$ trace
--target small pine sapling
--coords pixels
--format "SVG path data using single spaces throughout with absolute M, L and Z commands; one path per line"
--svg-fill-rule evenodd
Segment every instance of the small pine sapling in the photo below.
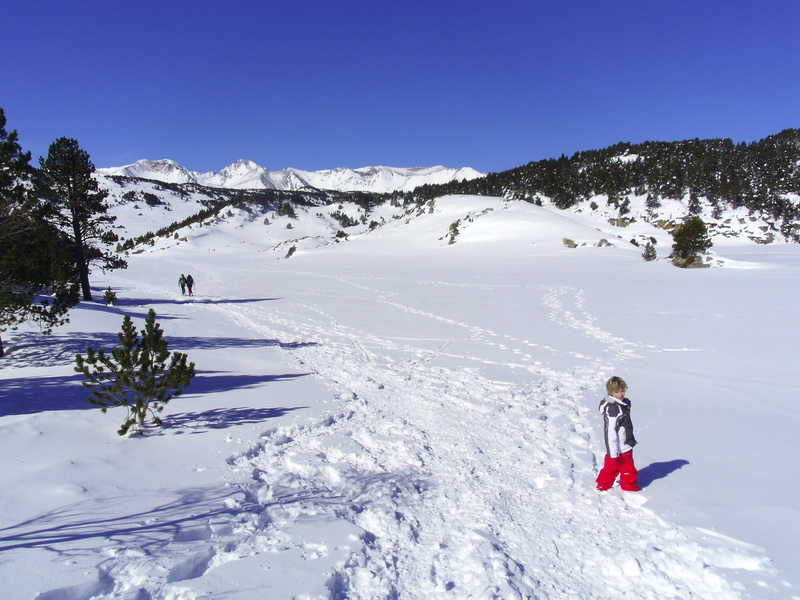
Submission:
M 87 357 L 77 354 L 75 371 L 83 374 L 85 379 L 82 385 L 90 390 L 89 402 L 105 412 L 111 407 L 123 406 L 127 408 L 127 418 L 118 431 L 118 435 L 124 435 L 131 430 L 145 435 L 145 421 L 149 414 L 154 425 L 160 425 L 162 421 L 158 416 L 170 399 L 181 395 L 195 374 L 194 362 L 187 364 L 187 355 L 179 352 L 169 353 L 167 341 L 163 337 L 163 331 L 155 321 L 156 313 L 150 308 L 140 337 L 129 315 L 125 316 L 118 336 L 121 346 L 108 353 L 101 349 L 96 351 L 87 346 Z
M 104 291 L 103 298 L 107 306 L 112 306 L 117 302 L 117 297 L 115 293 L 110 286 Z
M 644 247 L 642 254 L 643 259 L 646 261 L 651 261 L 656 260 L 657 256 L 657 252 L 654 244 L 652 241 L 648 241 Z

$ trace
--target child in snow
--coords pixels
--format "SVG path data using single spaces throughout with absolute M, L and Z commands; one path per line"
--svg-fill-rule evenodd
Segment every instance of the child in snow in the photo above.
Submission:
M 181 274 L 178 281 L 180 289 L 181 289 L 181 294 L 184 295 L 185 293 L 186 279 L 184 275 L 185 274 Z
M 632 448 L 636 445 L 630 413 L 631 401 L 624 396 L 628 386 L 625 381 L 619 377 L 615 376 L 607 380 L 606 387 L 608 395 L 600 402 L 599 409 L 603 418 L 606 453 L 603 467 L 597 477 L 596 481 L 598 490 L 603 491 L 612 487 L 617 476 L 620 475 L 620 487 L 627 491 L 639 491 L 637 480 L 638 472 L 634 464 Z

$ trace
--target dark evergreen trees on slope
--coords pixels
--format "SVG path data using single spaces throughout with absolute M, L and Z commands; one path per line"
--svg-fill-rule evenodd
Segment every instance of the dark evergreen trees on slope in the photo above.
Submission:
M 70 240 L 69 250 L 78 275 L 84 300 L 92 300 L 91 290 L 89 282 L 90 266 L 95 261 L 104 270 L 127 268 L 127 263 L 108 249 L 110 244 L 119 240 L 118 236 L 109 228 L 116 218 L 108 214 L 106 199 L 108 192 L 99 188 L 97 181 L 92 176 L 95 168 L 87 152 L 81 149 L 76 140 L 62 137 L 51 144 L 47 157 L 41 159 L 37 180 L 37 190 L 46 202 L 46 218 L 61 231 L 67 234 Z
M 63 244 L 59 232 L 40 218 L 37 202 L 31 190 L 32 168 L 30 164 L 30 152 L 23 152 L 16 131 L 7 132 L 4 110 L 0 107 L 0 334 L 27 320 L 35 321 L 45 333 L 68 320 L 67 313 L 78 301 L 77 287 L 69 283 L 68 265 L 61 250 Z M 3 345 L 0 337 L 0 358 L 4 355 Z
M 7 122 L 4 110 L 0 107 L 0 218 L 0 235 L 8 235 L 11 225 L 10 221 L 16 210 L 24 204 L 29 198 L 29 184 L 33 170 L 30 164 L 31 153 L 23 151 L 18 141 L 18 135 L 16 131 L 7 132 L 6 127 Z
M 605 195 L 611 204 L 624 211 L 624 197 L 634 194 L 647 196 L 647 207 L 654 210 L 664 198 L 682 200 L 688 196 L 691 212 L 697 213 L 702 207 L 700 199 L 710 202 L 715 215 L 725 206 L 744 207 L 780 222 L 781 233 L 800 242 L 800 207 L 786 197 L 791 194 L 800 194 L 800 129 L 788 129 L 756 142 L 735 144 L 729 139 L 698 139 L 670 142 L 620 143 L 604 149 L 579 152 L 570 157 L 543 160 L 481 178 L 444 185 L 426 185 L 402 195 L 404 203 L 421 203 L 447 193 L 489 195 L 536 202 L 546 196 L 559 208 L 568 208 L 595 195 Z

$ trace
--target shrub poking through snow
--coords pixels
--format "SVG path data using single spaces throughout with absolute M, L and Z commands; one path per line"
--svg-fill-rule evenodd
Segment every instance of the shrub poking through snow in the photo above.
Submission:
M 187 354 L 176 352 L 170 354 L 160 326 L 155 322 L 156 312 L 150 308 L 141 337 L 127 314 L 124 318 L 121 331 L 118 335 L 121 346 L 108 353 L 101 349 L 96 351 L 87 346 L 87 357 L 77 354 L 75 371 L 84 374 L 83 386 L 90 390 L 89 402 L 106 412 L 109 407 L 123 406 L 127 408 L 127 417 L 117 433 L 124 435 L 131 430 L 144 434 L 146 419 L 150 416 L 154 425 L 162 424 L 159 416 L 167 402 L 173 397 L 180 396 L 195 374 L 194 362 L 187 365 Z

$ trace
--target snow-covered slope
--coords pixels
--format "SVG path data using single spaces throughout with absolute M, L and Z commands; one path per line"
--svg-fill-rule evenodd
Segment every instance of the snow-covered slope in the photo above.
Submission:
M 312 172 L 291 168 L 279 171 L 270 171 L 251 161 L 239 160 L 218 172 L 200 173 L 191 171 L 171 160 L 140 160 L 128 166 L 96 169 L 99 176 L 118 175 L 156 180 L 171 183 L 196 183 L 204 186 L 237 189 L 263 189 L 296 190 L 307 188 L 344 191 L 368 191 L 382 193 L 401 190 L 410 190 L 425 184 L 437 184 L 465 179 L 470 180 L 484 175 L 470 168 L 448 168 L 440 166 L 425 168 L 366 167 L 357 169 L 342 168 Z
M 197 183 L 197 174 L 187 169 L 174 161 L 167 159 L 163 160 L 140 160 L 130 165 L 116 168 L 102 168 L 96 169 L 96 174 L 101 176 L 106 175 L 119 175 L 131 177 L 150 179 L 171 183 Z
M 408 191 L 425 184 L 440 184 L 465 179 L 470 180 L 484 175 L 470 168 L 455 169 L 438 166 L 425 168 L 366 167 L 357 169 L 342 168 L 315 172 L 302 171 L 295 169 L 286 170 L 312 187 L 320 189 L 333 189 L 343 191 L 370 191 L 377 192 Z
M 295 219 L 268 209 L 233 208 L 135 250 L 126 271 L 91 274 L 96 295 L 110 285 L 120 298 L 114 308 L 82 301 L 68 324 L 48 337 L 28 327 L 3 335 L 7 353 L 0 371 L 0 570 L 4 600 L 183 600 L 277 598 L 360 600 L 562 599 L 792 599 L 798 597 L 800 561 L 794 534 L 800 527 L 800 485 L 791 468 L 797 428 L 795 365 L 800 328 L 795 299 L 800 287 L 800 246 L 715 233 L 714 270 L 679 270 L 664 259 L 646 263 L 630 240 L 656 237 L 661 258 L 668 252 L 669 234 L 642 219 L 616 222 L 585 204 L 570 211 L 494 198 L 450 196 L 416 206 L 381 205 L 368 212 L 356 205 L 297 207 Z M 89 346 L 113 348 L 125 314 L 140 327 L 149 308 L 155 309 L 171 349 L 187 353 L 199 372 L 186 394 L 168 404 L 162 427 L 143 439 L 117 437 L 121 408 L 104 413 L 91 407 L 72 367 L 75 354 Z M 630 383 L 642 493 L 596 493 L 593 482 L 604 451 L 596 409 L 605 379 L 616 373 Z M 121 232 L 131 235 L 157 229 L 196 211 L 206 196 L 126 183 L 112 194 Z M 731 212 L 718 222 L 741 232 L 756 224 Z M 196 297 L 180 296 L 178 274 L 193 274 Z M 160 194 L 161 204 L 145 204 L 143 193 Z M 358 224 L 342 227 L 343 214 Z
M 261 205 L 235 209 L 223 208 L 216 217 L 192 228 L 203 228 L 205 235 L 215 235 L 216 228 L 239 230 L 249 222 L 263 245 L 275 239 L 284 244 L 295 240 L 297 248 L 316 243 L 329 243 L 341 232 L 354 236 L 370 231 L 385 231 L 387 225 L 396 220 L 405 225 L 409 214 L 430 210 L 430 206 L 393 206 L 390 200 L 368 210 L 338 197 L 334 206 L 297 207 L 298 219 L 276 213 L 277 200 L 272 208 Z M 565 211 L 559 210 L 545 199 L 544 205 L 561 224 L 553 223 L 552 230 L 557 239 L 565 243 L 574 242 L 579 246 L 585 242 L 573 238 L 570 223 L 581 223 L 598 231 L 614 245 L 625 246 L 638 253 L 651 238 L 656 240 L 660 257 L 668 256 L 673 242 L 669 230 L 688 215 L 687 202 L 665 199 L 657 209 L 647 208 L 646 196 L 630 196 L 627 214 L 620 218 L 618 209 L 603 196 L 588 199 Z M 121 216 L 115 227 L 122 238 L 131 239 L 186 219 L 207 208 L 209 201 L 223 201 L 228 195 L 225 189 L 207 187 L 169 188 L 149 179 L 121 179 L 101 176 L 100 184 L 109 191 L 114 213 Z M 741 239 L 763 243 L 786 240 L 768 217 L 752 214 L 745 208 L 721 210 L 718 214 L 712 206 L 701 202 L 701 213 L 716 247 Z M 504 229 L 487 233 L 487 239 L 514 231 L 527 236 L 530 223 L 524 219 L 517 223 L 508 223 Z M 497 199 L 486 198 L 478 201 L 472 219 L 484 210 L 496 210 Z M 245 166 L 240 172 L 233 168 L 225 172 L 229 182 L 257 171 Z M 505 204 L 523 212 L 533 210 L 532 204 L 510 201 Z M 458 232 L 471 227 L 468 220 L 457 223 L 454 241 L 459 239 Z M 401 227 L 397 235 L 412 240 L 416 234 Z M 234 214 L 240 215 L 246 221 L 235 226 Z M 337 214 L 348 216 L 349 224 L 336 219 Z M 175 244 L 175 240 L 161 240 L 158 244 Z M 453 236 L 449 228 L 438 236 Z M 708 262 L 713 265 L 715 253 L 713 248 Z M 184 238 L 186 231 L 178 231 L 175 237 Z M 800 198 L 790 197 L 791 202 L 800 202 Z M 451 226 L 459 219 L 454 216 Z

